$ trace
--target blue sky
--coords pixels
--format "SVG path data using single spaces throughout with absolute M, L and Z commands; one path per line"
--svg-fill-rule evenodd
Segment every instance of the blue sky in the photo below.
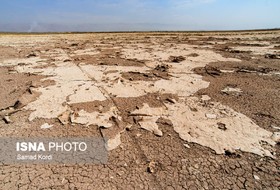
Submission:
M 0 0 L 0 31 L 39 31 L 43 32 L 48 31 L 109 31 L 132 30 L 222 30 L 243 29 L 280 28 L 280 0 Z

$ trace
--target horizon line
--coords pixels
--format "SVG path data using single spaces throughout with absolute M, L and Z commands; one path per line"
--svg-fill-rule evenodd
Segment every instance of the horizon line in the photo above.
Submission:
M 54 32 L 50 31 L 46 32 L 16 32 L 4 31 L 0 31 L 0 34 L 77 34 L 96 33 L 200 33 L 219 32 L 248 32 L 267 31 L 275 31 L 280 30 L 280 28 L 269 28 L 265 29 L 244 29 L 222 30 L 137 30 L 117 31 L 68 31 Z

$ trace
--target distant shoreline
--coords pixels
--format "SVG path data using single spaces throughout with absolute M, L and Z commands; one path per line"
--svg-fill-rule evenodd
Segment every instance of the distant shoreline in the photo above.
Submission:
M 176 31 L 163 31 L 165 30 L 159 31 L 104 31 L 80 32 L 75 31 L 69 32 L 1 32 L 0 30 L 0 34 L 18 34 L 29 35 L 40 34 L 38 35 L 47 34 L 94 34 L 113 33 L 223 33 L 242 32 L 256 32 L 275 31 L 279 31 L 280 29 L 280 28 L 275 28 L 273 29 L 259 29 L 241 30 L 202 30 Z

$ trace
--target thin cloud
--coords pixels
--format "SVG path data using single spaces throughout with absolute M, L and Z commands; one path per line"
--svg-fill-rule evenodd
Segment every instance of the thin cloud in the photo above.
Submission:
M 174 5 L 174 7 L 191 7 L 200 5 L 205 4 L 213 3 L 217 1 L 215 0 L 170 0 L 170 3 Z

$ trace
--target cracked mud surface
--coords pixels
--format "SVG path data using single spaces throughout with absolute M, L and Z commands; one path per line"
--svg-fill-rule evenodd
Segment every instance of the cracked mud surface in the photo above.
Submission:
M 0 35 L 0 84 L 1 88 L 0 117 L 9 116 L 11 123 L 0 120 L 0 133 L 2 137 L 89 137 L 93 136 L 109 138 L 109 159 L 106 165 L 8 165 L 4 164 L 0 165 L 0 189 L 186 189 L 278 189 L 280 184 L 279 141 L 280 117 L 279 92 L 280 86 L 279 31 L 259 32 L 213 33 L 155 33 L 121 34 L 9 35 Z M 45 122 L 54 127 L 46 129 L 40 128 Z

